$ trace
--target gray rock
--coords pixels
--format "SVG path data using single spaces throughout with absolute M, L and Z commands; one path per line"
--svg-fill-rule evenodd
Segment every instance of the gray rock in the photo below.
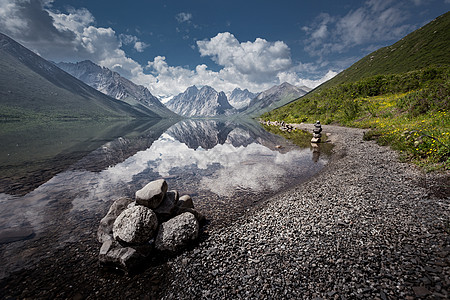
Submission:
M 157 217 L 153 211 L 145 206 L 138 205 L 126 209 L 118 216 L 113 225 L 113 236 L 116 240 L 131 244 L 141 244 L 149 241 L 153 237 L 158 226 Z
M 117 242 L 113 240 L 108 240 L 103 243 L 99 253 L 99 259 L 102 264 L 115 266 L 128 272 L 129 271 L 139 265 L 145 257 L 135 249 L 131 247 L 123 247 Z
M 175 215 L 177 216 L 182 214 L 188 212 L 192 213 L 198 221 L 199 222 L 201 223 L 202 222 L 205 220 L 205 216 L 203 214 L 192 208 L 184 207 L 177 207 L 174 214 Z
M 135 195 L 137 203 L 141 205 L 145 206 L 151 209 L 158 207 L 163 199 L 168 188 L 167 182 L 163 179 L 159 179 L 149 183 L 141 189 L 137 191 Z
M 115 201 L 114 201 L 104 218 L 100 222 L 99 227 L 97 233 L 97 239 L 101 244 L 108 240 L 113 240 L 113 234 L 112 232 L 113 228 L 113 224 L 117 217 L 121 212 L 127 208 L 127 206 L 134 202 L 134 200 L 130 198 L 121 198 Z
M 194 208 L 194 206 L 192 198 L 188 195 L 184 195 L 180 197 L 178 202 L 177 205 L 178 207 L 193 208 Z
M 175 215 L 176 206 L 179 199 L 179 195 L 177 191 L 170 191 L 165 194 L 164 198 L 161 203 L 158 207 L 154 209 L 154 211 L 158 217 L 161 223 L 162 222 L 166 221 Z
M 185 246 L 190 242 L 194 240 L 198 237 L 199 224 L 193 213 L 187 212 L 173 218 L 168 221 L 161 224 L 155 242 L 155 246 L 158 250 L 163 251 L 169 251 L 174 252 Z

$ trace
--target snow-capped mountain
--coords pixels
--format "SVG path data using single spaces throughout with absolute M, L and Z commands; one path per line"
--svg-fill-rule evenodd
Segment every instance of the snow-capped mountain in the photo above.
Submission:
M 284 105 L 308 93 L 311 89 L 304 87 L 297 87 L 285 82 L 280 85 L 275 86 L 265 91 L 258 94 L 258 96 L 251 100 L 247 108 L 241 110 L 239 111 L 247 115 L 255 116 L 274 109 Z
M 232 114 L 234 111 L 233 107 L 230 105 L 224 92 L 218 92 L 210 86 L 203 86 L 200 90 L 195 86 L 191 86 L 184 92 L 176 96 L 168 102 L 166 104 L 167 107 L 178 114 L 189 117 L 196 116 L 206 116 L 210 117 L 215 116 Z
M 228 101 L 233 107 L 237 109 L 241 109 L 247 107 L 251 100 L 257 96 L 257 94 L 252 93 L 246 89 L 242 90 L 239 88 L 235 88 L 233 91 L 226 94 L 228 99 Z
M 103 67 L 97 65 L 91 61 L 87 60 L 76 63 L 68 63 L 62 62 L 55 64 L 60 68 L 85 83 L 101 92 L 116 99 L 121 100 L 135 107 L 143 106 L 150 109 L 160 116 L 163 117 L 173 117 L 176 115 L 162 104 L 157 98 L 152 95 L 148 89 L 143 86 L 134 84 L 134 83 L 115 72 Z

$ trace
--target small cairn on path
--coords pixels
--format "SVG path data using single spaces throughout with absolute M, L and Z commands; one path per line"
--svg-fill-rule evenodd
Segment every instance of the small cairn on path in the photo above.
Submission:
M 320 122 L 321 121 L 317 121 L 314 125 L 313 134 L 313 138 L 311 139 L 311 143 L 320 143 L 322 134 L 321 135 L 322 129 Z
M 288 124 L 287 124 L 283 121 L 281 122 L 281 126 L 278 128 L 282 131 L 286 131 L 290 133 L 290 132 L 294 130 L 294 127 L 292 125 Z
M 271 126 L 278 126 L 281 131 L 286 131 L 290 133 L 291 132 L 296 129 L 294 127 L 290 124 L 285 123 L 284 121 L 280 122 L 276 121 L 265 121 L 260 119 L 260 121 L 259 122 L 264 125 Z
M 168 184 L 163 178 L 149 183 L 135 194 L 135 199 L 123 198 L 114 201 L 105 217 L 101 220 L 97 233 L 97 239 L 102 244 L 99 255 L 99 259 L 102 264 L 112 266 L 128 272 L 143 264 L 149 258 L 155 249 L 160 252 L 175 253 L 197 239 L 198 235 L 200 222 L 204 221 L 204 216 L 195 210 L 191 197 L 187 195 L 180 197 L 177 191 L 168 191 Z

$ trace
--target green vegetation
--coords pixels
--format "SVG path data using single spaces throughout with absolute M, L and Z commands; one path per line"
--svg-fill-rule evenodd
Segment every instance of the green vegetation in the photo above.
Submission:
M 441 169 L 450 169 L 450 120 L 449 116 L 450 102 L 450 67 L 431 67 L 424 69 L 400 74 L 378 75 L 355 82 L 343 84 L 308 95 L 290 104 L 261 116 L 262 119 L 284 121 L 288 123 L 313 122 L 319 120 L 326 124 L 339 124 L 347 126 L 372 129 L 365 134 L 365 139 L 374 139 L 383 145 L 389 145 L 400 152 L 403 159 L 414 162 L 428 170 Z
M 364 78 L 391 73 L 399 74 L 417 70 L 427 68 L 433 65 L 440 66 L 450 65 L 449 45 L 450 37 L 450 12 L 447 13 L 437 18 L 421 28 L 411 33 L 391 46 L 381 48 L 373 52 L 360 60 L 333 78 L 316 89 L 323 90 L 344 83 L 355 82 Z
M 382 48 L 370 54 L 308 94 L 287 105 L 262 115 L 261 119 L 284 121 L 288 123 L 313 122 L 320 119 L 323 124 L 335 124 L 370 129 L 365 135 L 365 139 L 373 139 L 384 145 L 389 145 L 400 152 L 402 158 L 406 161 L 411 161 L 421 166 L 426 170 L 450 169 L 450 120 L 449 116 L 450 102 L 450 56 L 447 51 L 450 47 L 450 11 L 421 28 L 413 32 L 391 46 Z

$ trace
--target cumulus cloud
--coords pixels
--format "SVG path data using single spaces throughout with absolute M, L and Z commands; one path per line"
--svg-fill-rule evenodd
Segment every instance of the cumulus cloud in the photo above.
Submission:
M 253 41 L 240 41 L 232 34 L 228 32 L 220 33 L 207 40 L 197 41 L 196 46 L 201 56 L 209 58 L 222 68 L 214 72 L 205 64 L 201 64 L 192 69 L 178 66 L 170 66 L 164 56 L 158 56 L 143 66 L 128 56 L 122 47 L 131 46 L 136 52 L 143 52 L 149 45 L 133 35 L 119 34 L 111 27 L 96 27 L 95 18 L 86 8 L 71 8 L 64 12 L 52 9 L 52 0 L 0 0 L 0 28 L 6 34 L 47 59 L 55 61 L 79 61 L 88 59 L 100 65 L 115 71 L 138 84 L 148 87 L 153 94 L 164 97 L 170 97 L 182 92 L 188 87 L 194 85 L 200 86 L 209 85 L 219 91 L 227 92 L 237 88 L 248 89 L 254 92 L 259 92 L 286 81 L 295 84 L 301 83 L 312 87 L 323 79 L 307 80 L 301 79 L 297 73 L 298 65 L 293 65 L 289 46 L 281 41 L 268 41 L 262 38 L 257 38 Z M 183 11 L 176 16 L 178 22 L 192 25 L 192 14 Z M 315 31 L 314 37 L 324 38 L 327 33 L 326 26 Z
M 193 70 L 178 66 L 170 66 L 165 56 L 156 56 L 153 61 L 149 61 L 145 68 L 150 74 L 139 73 L 132 79 L 139 84 L 147 85 L 152 93 L 163 98 L 184 92 L 191 85 L 201 86 L 208 85 L 219 91 L 227 92 L 237 88 L 245 88 L 258 93 L 286 81 L 295 85 L 303 85 L 313 88 L 336 75 L 336 72 L 330 71 L 322 77 L 311 80 L 300 78 L 297 72 L 311 70 L 311 65 L 293 65 L 289 47 L 282 41 L 271 42 L 258 38 L 253 42 L 239 42 L 232 33 L 220 33 L 211 39 L 196 42 L 201 56 L 210 57 L 215 63 L 222 67 L 219 71 L 211 71 L 206 64 L 197 65 Z
M 241 74 L 256 82 L 264 82 L 278 73 L 287 70 L 292 64 L 289 47 L 283 41 L 269 42 L 264 39 L 258 38 L 253 42 L 239 42 L 234 35 L 228 32 L 218 34 L 209 40 L 201 41 L 197 41 L 201 56 L 209 56 L 218 64 L 232 72 Z
M 95 17 L 86 9 L 68 9 L 67 13 L 51 10 L 51 1 L 27 0 L 0 0 L 0 27 L 4 33 L 10 36 L 45 58 L 54 61 L 77 61 L 89 59 L 98 64 L 109 68 L 120 73 L 124 76 L 130 78 L 141 73 L 143 69 L 141 65 L 126 55 L 125 51 L 121 49 L 123 44 L 131 44 L 137 52 L 143 51 L 148 45 L 140 41 L 137 37 L 129 35 L 117 35 L 113 28 L 94 27 Z
M 305 49 L 312 55 L 323 56 L 335 52 L 339 53 L 345 51 L 350 48 L 368 43 L 373 44 L 399 39 L 415 28 L 411 25 L 403 24 L 408 17 L 404 8 L 405 2 L 401 1 L 383 0 L 368 0 L 360 7 L 350 11 L 344 17 L 333 17 L 328 14 L 323 13 L 317 16 L 313 24 L 302 28 L 309 37 Z M 421 1 L 414 1 L 417 4 Z

